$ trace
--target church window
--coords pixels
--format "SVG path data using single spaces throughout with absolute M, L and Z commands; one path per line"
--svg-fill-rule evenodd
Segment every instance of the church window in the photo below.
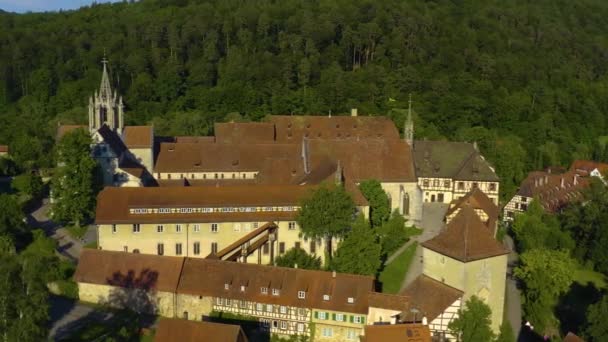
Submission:
M 402 202 L 403 208 L 403 215 L 409 215 L 410 213 L 410 201 L 409 194 L 405 193 L 403 196 L 403 204 Z
M 100 116 L 100 126 L 107 121 L 107 108 L 103 106 L 100 106 L 99 110 Z

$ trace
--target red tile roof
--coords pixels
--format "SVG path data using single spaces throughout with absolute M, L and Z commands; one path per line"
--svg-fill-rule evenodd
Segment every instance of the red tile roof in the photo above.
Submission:
M 588 176 L 593 170 L 597 169 L 602 174 L 608 171 L 608 164 L 604 163 L 586 160 L 575 160 L 570 167 L 570 171 L 576 172 L 582 176 Z
M 262 303 L 362 314 L 367 314 L 369 307 L 369 296 L 374 290 L 375 281 L 373 277 L 348 274 L 241 263 L 209 259 L 173 257 L 84 249 L 74 277 L 75 281 L 83 283 L 131 287 L 199 296 L 207 296 L 252 301 Z M 298 291 L 305 291 L 305 298 L 299 298 Z M 261 287 L 268 288 L 267 294 L 262 294 Z M 278 295 L 273 295 L 272 289 L 279 289 Z M 330 295 L 329 300 L 324 300 L 323 295 Z M 352 304 L 348 298 L 353 298 Z M 227 283 L 229 288 L 225 289 Z
M 568 333 L 565 337 L 563 341 L 564 342 L 584 342 L 584 340 L 579 337 L 571 332 L 568 332 Z
M 166 318 L 161 318 L 158 324 L 155 335 L 154 342 L 196 342 L 203 341 L 226 342 L 248 342 L 247 338 L 239 325 L 225 324 L 206 322 L 189 321 L 184 319 Z
M 410 307 L 418 309 L 421 312 L 414 318 L 412 313 L 404 310 L 402 318 L 407 321 L 412 321 L 426 317 L 429 323 L 441 314 L 455 302 L 463 296 L 464 292 L 424 275 L 420 275 L 413 282 L 400 292 L 401 295 L 411 298 Z
M 517 195 L 526 197 L 535 198 L 539 200 L 544 209 L 550 212 L 557 212 L 570 203 L 581 199 L 583 190 L 589 185 L 589 178 L 580 176 L 576 171 L 570 171 L 561 174 L 557 174 L 540 171 L 535 171 L 528 174 L 527 178 L 522 182 L 518 191 Z
M 129 288 L 137 288 L 167 292 L 175 292 L 177 288 L 183 263 L 183 258 L 119 252 L 97 250 L 93 249 L 83 249 L 74 278 L 76 282 L 105 285 Z
M 159 213 L 131 214 L 129 209 L 142 208 L 191 208 L 258 207 L 282 207 L 299 206 L 302 200 L 311 195 L 316 186 L 283 185 L 279 186 L 267 185 L 240 185 L 242 186 L 205 187 L 107 187 L 99 193 L 97 201 L 96 218 L 96 224 L 138 223 L 189 222 L 195 220 L 199 222 L 211 222 L 278 221 L 291 220 L 295 218 L 297 211 L 291 210 L 252 212 L 216 212 L 210 213 L 200 212 L 182 213 L 178 212 L 161 214 Z
M 215 140 L 219 143 L 235 144 L 252 143 L 272 143 L 275 139 L 275 125 L 271 123 L 257 122 L 250 122 L 246 123 L 216 123 L 214 126 Z
M 126 126 L 124 129 L 123 138 L 125 145 L 130 148 L 151 148 L 153 144 L 154 137 L 153 128 L 152 126 Z
M 430 240 L 423 242 L 422 246 L 436 252 L 461 261 L 466 262 L 507 254 L 510 252 L 493 237 L 492 233 L 475 212 L 473 208 L 469 205 L 464 205 L 457 215 L 455 216 L 439 234 Z
M 488 218 L 486 225 L 494 231 L 496 222 L 497 222 L 499 214 L 499 208 L 485 193 L 478 188 L 475 188 L 464 196 L 451 202 L 448 210 L 446 216 L 450 215 L 467 204 L 474 209 L 479 209 L 485 212 Z
M 431 342 L 431 333 L 428 326 L 420 324 L 396 324 L 392 325 L 365 325 L 365 335 L 361 337 L 361 342 Z

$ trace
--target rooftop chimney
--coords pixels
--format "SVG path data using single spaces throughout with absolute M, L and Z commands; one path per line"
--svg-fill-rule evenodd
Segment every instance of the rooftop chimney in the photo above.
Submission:
M 358 116 L 358 112 L 357 108 L 352 108 L 351 111 L 351 115 L 352 117 L 356 117 Z

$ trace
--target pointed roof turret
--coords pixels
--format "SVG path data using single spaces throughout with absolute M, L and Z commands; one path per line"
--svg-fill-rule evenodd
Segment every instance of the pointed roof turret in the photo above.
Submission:
M 412 98 L 410 93 L 409 95 L 408 108 L 408 112 L 405 124 L 404 125 L 404 139 L 411 147 L 413 143 L 414 128 L 414 125 L 412 117 Z
M 108 61 L 105 57 L 105 54 L 104 57 L 102 61 L 103 66 L 103 70 L 99 94 L 101 98 L 106 99 L 111 99 L 112 93 L 108 74 L 107 69 L 107 65 Z

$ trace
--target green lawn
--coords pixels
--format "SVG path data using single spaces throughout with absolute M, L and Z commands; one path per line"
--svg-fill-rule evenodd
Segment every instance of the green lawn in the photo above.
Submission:
M 599 289 L 603 289 L 607 287 L 607 281 L 606 277 L 602 274 L 598 272 L 591 270 L 580 268 L 574 271 L 574 277 L 575 281 L 582 285 L 586 285 L 588 283 L 593 283 L 595 287 Z
M 415 254 L 417 246 L 417 242 L 415 242 L 407 248 L 400 254 L 389 264 L 387 264 L 383 271 L 380 273 L 379 280 L 383 285 L 383 293 L 390 293 L 394 294 L 399 292 L 402 283 L 409 267 Z

